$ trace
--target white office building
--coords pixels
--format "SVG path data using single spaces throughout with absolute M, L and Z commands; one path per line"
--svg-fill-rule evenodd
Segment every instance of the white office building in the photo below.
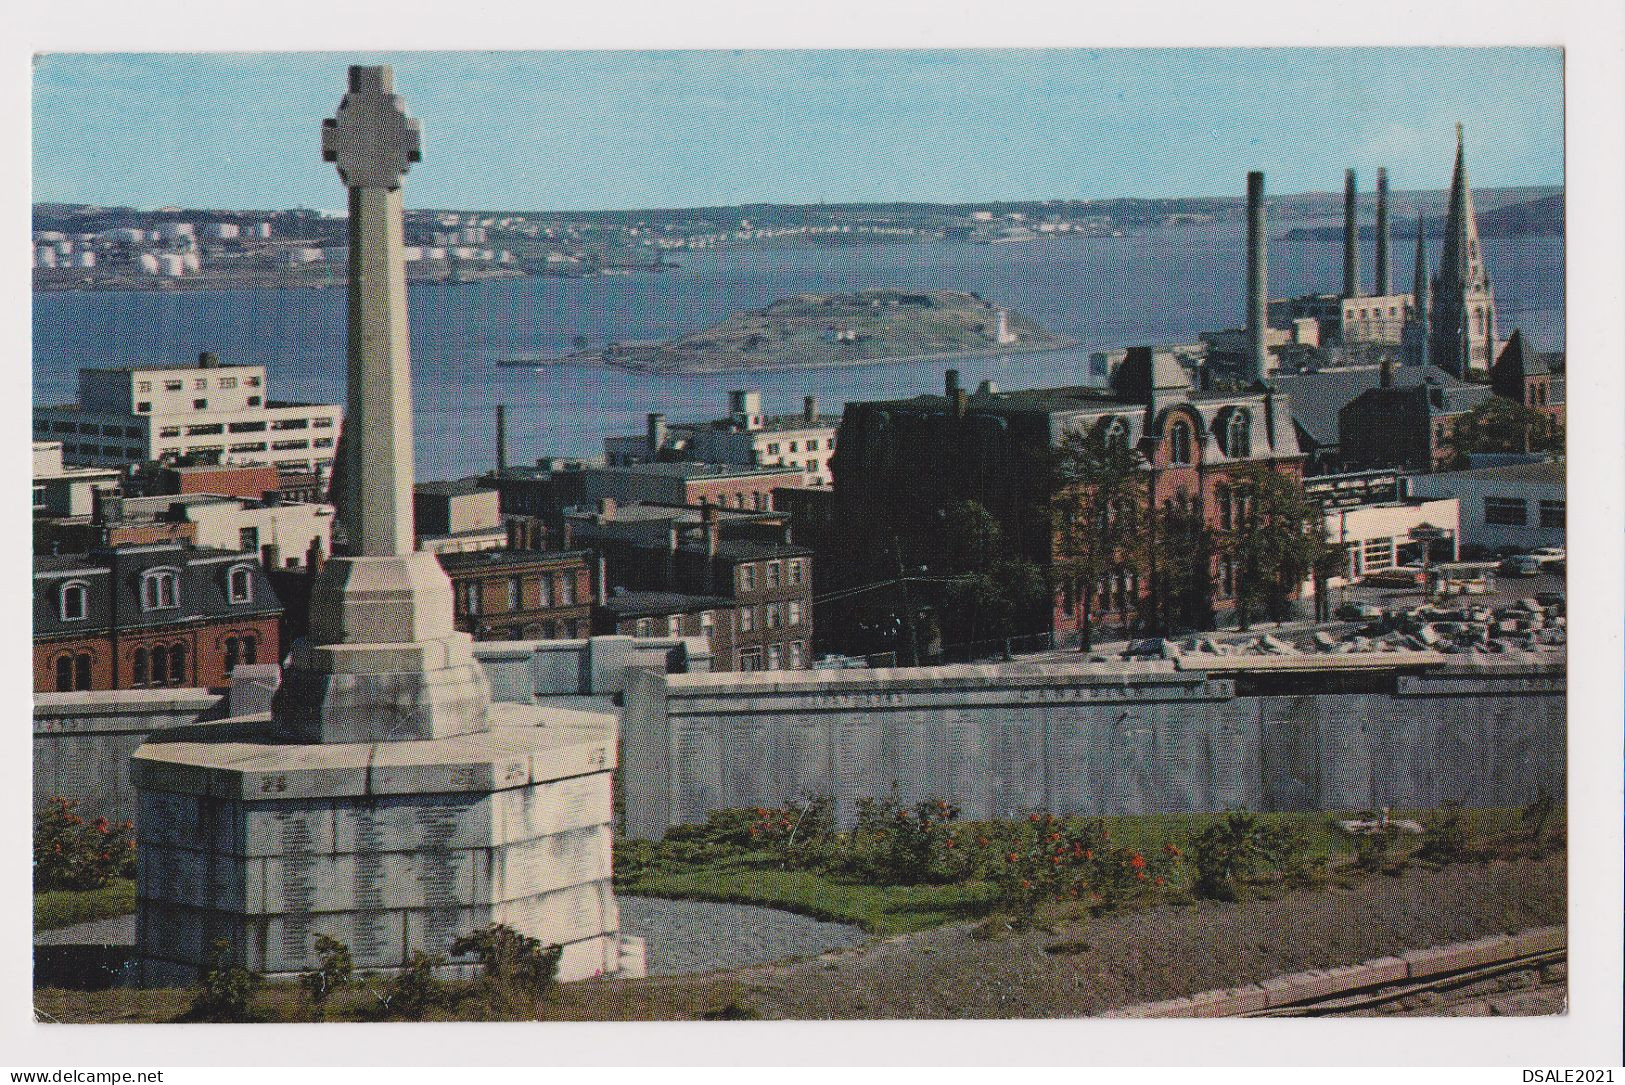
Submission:
M 1528 551 L 1543 547 L 1566 545 L 1566 483 L 1563 463 L 1536 462 L 1412 476 L 1405 478 L 1406 491 L 1413 497 L 1455 497 L 1461 504 L 1461 543 L 1494 551 L 1505 549 Z
M 668 460 L 682 460 L 721 465 L 793 468 L 803 470 L 808 486 L 831 486 L 830 460 L 835 447 L 840 417 L 820 414 L 816 397 L 806 396 L 800 413 L 774 416 L 764 414 L 761 393 L 755 390 L 730 391 L 726 418 L 697 423 L 668 423 L 662 414 L 649 414 L 645 434 L 605 438 L 606 461 L 611 467 Z
M 147 461 L 174 461 L 184 456 L 228 464 L 268 464 L 289 470 L 318 471 L 331 467 L 336 452 L 343 411 L 339 405 L 268 400 L 264 365 L 221 365 L 215 355 L 206 353 L 191 367 L 153 366 L 81 370 L 78 403 L 33 409 L 35 441 L 60 441 L 66 461 L 93 466 L 121 467 Z

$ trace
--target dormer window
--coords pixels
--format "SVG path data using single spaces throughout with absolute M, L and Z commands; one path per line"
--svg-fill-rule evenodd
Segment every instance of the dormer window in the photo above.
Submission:
M 178 606 L 178 576 L 174 570 L 162 569 L 147 573 L 142 579 L 142 608 L 148 610 L 174 607 Z
M 1250 451 L 1250 416 L 1246 410 L 1237 410 L 1231 414 L 1226 424 L 1224 438 L 1225 453 L 1232 459 L 1246 458 Z
M 246 565 L 238 565 L 230 569 L 227 579 L 228 593 L 228 599 L 231 604 L 245 604 L 252 602 L 252 593 L 253 581 L 251 569 Z
M 82 582 L 71 582 L 63 585 L 60 591 L 60 616 L 62 621 L 74 621 L 86 619 L 88 612 L 88 586 Z
M 1169 438 L 1170 456 L 1171 463 L 1178 465 L 1187 465 L 1193 463 L 1193 439 L 1192 428 L 1188 422 L 1182 419 L 1172 425 Z

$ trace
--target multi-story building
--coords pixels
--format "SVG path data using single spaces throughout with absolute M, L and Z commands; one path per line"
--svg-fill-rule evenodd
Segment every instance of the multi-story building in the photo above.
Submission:
M 525 640 L 587 637 L 590 632 L 594 591 L 593 572 L 588 551 L 487 550 L 440 553 L 438 559 L 452 581 L 455 626 L 478 640 Z
M 498 490 L 484 487 L 472 480 L 463 480 L 419 483 L 414 488 L 414 525 L 419 549 L 439 553 L 449 553 L 500 548 L 507 544 L 507 531 L 503 521 Z
M 610 602 L 617 588 L 636 593 L 671 593 L 724 603 L 681 603 L 664 614 L 712 612 L 713 670 L 801 669 L 810 666 L 813 634 L 812 593 L 812 549 L 792 543 L 787 515 L 732 513 L 713 506 L 698 509 L 640 506 L 622 508 L 608 501 L 595 510 L 571 513 L 566 523 L 575 544 L 591 546 L 603 555 Z M 623 616 L 612 606 L 603 622 L 619 624 Z M 625 615 L 633 619 L 659 617 L 652 612 Z M 732 606 L 731 621 L 721 616 Z
M 266 367 L 254 365 L 222 365 L 213 353 L 203 353 L 195 366 L 148 366 L 80 370 L 78 403 L 33 409 L 35 439 L 62 441 L 64 457 L 72 462 L 98 466 L 122 467 L 151 460 L 173 462 L 182 458 L 230 464 L 268 464 L 281 469 L 311 471 L 332 467 L 343 413 L 339 405 L 276 401 L 266 398 Z
M 610 466 L 667 461 L 692 461 L 739 466 L 786 467 L 805 471 L 807 485 L 826 486 L 831 484 L 830 458 L 836 446 L 839 417 L 820 414 L 816 397 L 806 396 L 800 414 L 768 415 L 763 413 L 761 392 L 754 390 L 730 391 L 727 417 L 698 423 L 668 423 L 664 414 L 649 414 L 645 434 L 605 438 L 605 455 Z
M 946 511 L 965 501 L 979 502 L 1001 526 L 1006 548 L 1047 570 L 1055 566 L 1057 539 L 1051 519 L 1047 461 L 1066 434 L 1097 430 L 1137 451 L 1146 469 L 1151 507 L 1160 508 L 1183 495 L 1213 528 L 1222 528 L 1232 476 L 1240 469 L 1262 468 L 1300 478 L 1303 462 L 1286 397 L 1267 386 L 1236 393 L 1195 391 L 1182 365 L 1169 353 L 1134 347 L 1116 371 L 1110 388 L 1070 387 L 1002 392 L 986 381 L 974 394 L 958 387 L 957 373 L 950 373 L 944 393 L 891 401 L 848 403 L 835 462 L 835 517 L 855 547 L 878 554 L 892 554 L 900 539 L 939 540 Z M 1029 631 L 1046 630 L 1063 639 L 1076 635 L 1082 609 L 1064 585 L 1045 614 L 1022 615 L 1021 624 Z M 1124 568 L 1101 584 L 1100 598 L 1116 601 L 1109 609 L 1133 609 L 1152 587 L 1137 569 Z M 1215 566 L 1216 608 L 1230 605 L 1223 572 Z
M 595 633 L 650 637 L 704 637 L 708 640 L 713 660 L 725 661 L 729 670 L 737 658 L 734 641 L 739 622 L 739 603 L 725 596 L 688 594 L 675 592 L 617 589 L 594 609 L 593 626 Z
M 36 692 L 157 688 L 169 686 L 220 688 L 229 684 L 230 671 L 240 664 L 278 661 L 280 649 L 278 622 L 283 607 L 254 555 L 166 543 L 101 549 L 85 554 L 34 557 L 34 683 Z
M 63 462 L 63 449 L 61 441 L 33 441 L 32 501 L 34 516 L 77 517 L 91 515 L 97 492 L 116 491 L 121 487 L 122 475 L 117 469 L 67 466 Z
M 103 496 L 89 517 L 52 519 L 44 550 L 67 553 L 135 543 L 188 542 L 203 548 L 248 553 L 277 568 L 298 568 L 313 548 L 324 554 L 331 552 L 333 509 L 331 505 L 284 503 L 273 492 L 269 501 L 200 493 L 143 497 Z

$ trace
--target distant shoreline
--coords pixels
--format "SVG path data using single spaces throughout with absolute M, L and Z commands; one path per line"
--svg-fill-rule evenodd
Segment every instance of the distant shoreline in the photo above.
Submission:
M 691 364 L 678 367 L 663 367 L 611 359 L 598 353 L 498 360 L 495 365 L 508 368 L 537 368 L 560 365 L 593 366 L 646 374 L 682 376 L 824 370 L 868 366 L 979 359 L 1018 354 L 1045 353 L 1073 349 L 1081 345 L 1079 340 L 1060 338 L 1052 342 L 1024 345 L 1017 344 L 974 350 L 799 363 L 749 366 L 721 364 Z

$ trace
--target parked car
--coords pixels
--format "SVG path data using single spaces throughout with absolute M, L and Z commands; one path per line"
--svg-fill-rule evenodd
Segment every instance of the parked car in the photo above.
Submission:
M 1373 604 L 1353 602 L 1346 602 L 1337 608 L 1335 615 L 1338 619 L 1346 621 L 1372 621 L 1380 619 L 1383 614 L 1382 608 Z
M 1536 556 L 1529 554 L 1522 554 L 1506 558 L 1499 567 L 1499 571 L 1502 575 L 1514 577 L 1534 577 L 1540 575 L 1543 570 L 1543 564 Z

